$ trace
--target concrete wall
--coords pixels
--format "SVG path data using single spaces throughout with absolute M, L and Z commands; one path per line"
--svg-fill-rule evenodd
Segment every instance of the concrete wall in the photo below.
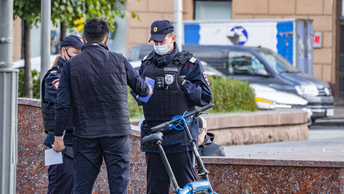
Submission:
M 238 113 L 227 113 L 203 115 L 207 122 L 208 130 L 215 135 L 214 142 L 221 145 L 237 145 L 257 143 L 266 143 L 284 141 L 294 141 L 309 140 L 309 133 L 308 128 L 305 123 L 307 122 L 307 113 L 301 110 L 291 109 L 289 110 L 282 110 L 262 111 Z M 140 120 L 131 120 L 131 124 L 137 126 Z
M 235 158 L 213 157 L 203 157 L 203 159 L 206 169 L 210 171 L 209 178 L 213 188 L 216 192 L 221 194 L 234 193 L 344 193 L 344 162 L 342 154 L 344 145 L 340 145 L 336 147 L 332 146 L 326 147 L 327 152 L 321 152 L 320 149 L 299 151 L 277 154 L 268 153 L 263 155 Z M 35 193 L 46 193 L 48 185 L 47 168 L 44 164 L 44 153 L 45 147 L 42 143 L 46 135 L 43 131 L 43 124 L 42 120 L 39 100 L 18 98 L 18 160 L 16 176 L 16 193 L 20 194 Z M 146 172 L 145 155 L 140 149 L 140 132 L 138 127 L 132 126 L 133 133 L 130 137 L 131 143 L 131 148 L 130 171 L 128 189 L 128 194 L 141 194 L 146 193 Z M 92 194 L 105 194 L 109 193 L 106 168 L 103 164 L 99 175 L 94 185 Z M 267 119 L 255 118 L 263 121 L 254 121 L 264 125 L 264 122 L 281 123 L 288 121 L 287 117 L 272 116 Z M 240 123 L 250 124 L 251 123 L 239 118 L 238 117 L 237 122 L 229 122 L 233 125 Z M 221 119 L 210 118 L 209 122 L 213 122 L 218 126 Z

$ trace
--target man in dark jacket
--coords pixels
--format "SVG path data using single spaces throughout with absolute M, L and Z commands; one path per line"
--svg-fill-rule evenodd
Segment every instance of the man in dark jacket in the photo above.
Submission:
M 225 157 L 225 155 L 224 148 L 221 146 L 213 142 L 215 136 L 213 135 L 215 134 L 209 133 L 207 131 L 207 123 L 205 119 L 203 117 L 199 116 L 199 131 L 198 144 L 199 148 L 198 150 L 200 155 L 203 156 L 220 156 Z
M 69 35 L 64 38 L 61 43 L 61 55 L 57 57 L 54 65 L 46 74 L 42 82 L 42 97 L 41 102 L 43 121 L 45 132 L 47 136 L 44 143 L 50 149 L 54 143 L 54 116 L 55 104 L 58 91 L 59 81 L 63 67 L 64 63 L 74 56 L 81 52 L 83 44 L 81 37 L 74 35 Z M 65 134 L 64 138 L 65 144 L 65 150 L 63 150 L 63 163 L 55 165 L 50 165 L 48 169 L 48 176 L 49 182 L 47 194 L 68 194 L 72 193 L 73 189 L 74 182 L 73 167 L 73 142 L 74 136 L 73 134 L 72 117 L 70 113 L 67 118 L 67 124 L 65 127 Z
M 141 67 L 139 72 L 144 78 L 148 77 L 155 80 L 154 92 L 148 102 L 143 104 L 143 108 L 145 120 L 142 122 L 141 131 L 141 137 L 151 134 L 151 127 L 170 120 L 177 115 L 181 115 L 186 111 L 190 111 L 195 110 L 195 106 L 206 106 L 212 99 L 212 95 L 209 84 L 208 79 L 200 62 L 188 52 L 180 52 L 175 41 L 174 27 L 169 20 L 159 20 L 152 23 L 151 28 L 151 37 L 149 41 L 153 41 L 154 52 L 143 58 Z M 179 130 L 170 130 L 164 134 L 162 144 L 179 186 L 182 187 L 186 184 L 197 180 L 197 175 L 189 159 L 192 158 L 191 148 L 187 140 L 184 132 Z M 170 179 L 156 147 L 149 146 L 141 148 L 145 152 L 147 167 L 147 193 L 169 193 Z M 192 136 L 197 139 L 198 131 L 198 119 L 193 118 L 188 123 Z
M 84 34 L 82 37 L 85 43 L 80 54 L 74 57 L 66 63 L 61 76 L 59 90 L 55 110 L 55 141 L 53 149 L 58 152 L 64 150 L 64 143 L 62 139 L 64 122 L 69 107 L 72 105 L 73 111 L 73 124 L 75 136 L 74 145 L 74 194 L 90 194 L 101 167 L 104 158 L 107 169 L 110 193 L 115 194 L 126 194 L 129 176 L 130 144 L 129 136 L 132 132 L 130 124 L 127 94 L 127 84 L 131 87 L 136 94 L 145 97 L 152 93 L 151 89 L 137 73 L 127 60 L 127 59 L 120 54 L 109 51 L 106 45 L 109 39 L 109 27 L 105 20 L 98 18 L 94 18 L 87 21 L 84 27 Z

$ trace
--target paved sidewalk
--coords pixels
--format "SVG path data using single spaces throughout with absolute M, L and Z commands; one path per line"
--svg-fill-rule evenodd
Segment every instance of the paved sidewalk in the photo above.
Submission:
M 242 158 L 273 159 L 285 159 L 286 157 L 290 159 L 305 158 L 312 159 L 317 158 L 318 160 L 327 159 L 344 161 L 344 98 L 340 99 L 335 100 L 334 116 L 322 119 L 317 119 L 315 128 L 313 125 L 309 131 L 309 140 L 303 141 L 283 142 L 279 142 L 260 144 L 242 145 L 224 146 L 227 157 Z M 325 156 L 331 152 L 332 156 L 332 159 Z M 331 130 L 331 126 L 336 129 Z M 343 129 L 340 127 L 343 126 Z
M 242 158 L 261 158 L 259 159 L 267 158 L 271 158 L 274 154 L 276 157 L 280 154 L 285 152 L 292 153 L 292 155 L 301 155 L 304 153 L 308 153 L 304 150 L 310 149 L 314 149 L 319 150 L 319 153 L 322 152 L 322 147 L 325 147 L 325 152 L 327 151 L 326 147 L 337 146 L 344 146 L 344 130 L 330 130 L 332 131 L 324 130 L 309 130 L 309 140 L 304 141 L 282 142 L 259 144 L 242 145 L 224 146 L 227 157 Z M 344 160 L 344 147 L 342 147 L 341 160 Z

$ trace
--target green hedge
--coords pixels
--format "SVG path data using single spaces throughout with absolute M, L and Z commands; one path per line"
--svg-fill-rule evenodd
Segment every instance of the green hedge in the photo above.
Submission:
M 213 96 L 212 104 L 213 102 L 216 106 L 207 112 L 212 113 L 218 113 L 235 112 L 239 112 L 256 111 L 257 107 L 255 101 L 255 95 L 253 90 L 250 86 L 248 82 L 237 80 L 232 79 L 227 77 L 213 76 L 208 76 L 209 81 Z M 143 114 L 142 107 L 138 107 L 136 102 L 132 96 L 128 92 L 129 110 L 131 118 L 140 118 Z
M 253 111 L 257 111 L 257 106 L 255 100 L 255 95 L 253 90 L 248 82 L 244 81 L 237 80 L 226 77 L 220 76 L 208 76 L 213 97 L 212 103 L 216 106 L 209 112 L 214 113 L 232 112 Z

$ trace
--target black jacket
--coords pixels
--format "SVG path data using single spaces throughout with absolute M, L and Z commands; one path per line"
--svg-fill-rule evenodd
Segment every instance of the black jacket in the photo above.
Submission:
M 58 93 L 59 81 L 61 74 L 61 70 L 63 69 L 65 61 L 60 57 L 59 57 L 57 62 L 56 67 L 52 67 L 47 73 L 44 78 L 42 82 L 42 95 L 41 104 L 42 114 L 45 132 L 48 134 L 43 144 L 51 148 L 54 143 L 54 114 L 56 98 Z M 72 147 L 74 138 L 72 122 L 72 112 L 71 107 L 68 111 L 68 115 L 66 118 L 66 124 L 64 128 L 65 132 L 64 140 L 65 146 L 65 150 L 63 150 L 63 153 L 73 158 L 73 151 Z
M 198 150 L 200 155 L 203 156 L 225 156 L 224 148 L 221 146 L 213 142 L 215 135 L 211 133 L 207 133 L 205 137 L 205 138 L 204 142 L 200 145 Z
M 60 81 L 59 91 L 55 107 L 55 136 L 62 136 L 63 121 L 68 107 L 73 104 L 73 124 L 75 135 L 81 138 L 97 138 L 104 137 L 125 136 L 131 134 L 130 120 L 129 117 L 127 93 L 127 85 L 129 85 L 135 92 L 141 96 L 147 96 L 149 92 L 148 87 L 129 63 L 122 55 L 109 51 L 106 45 L 98 42 L 91 42 L 83 45 L 81 53 L 73 57 L 65 65 L 63 69 Z

